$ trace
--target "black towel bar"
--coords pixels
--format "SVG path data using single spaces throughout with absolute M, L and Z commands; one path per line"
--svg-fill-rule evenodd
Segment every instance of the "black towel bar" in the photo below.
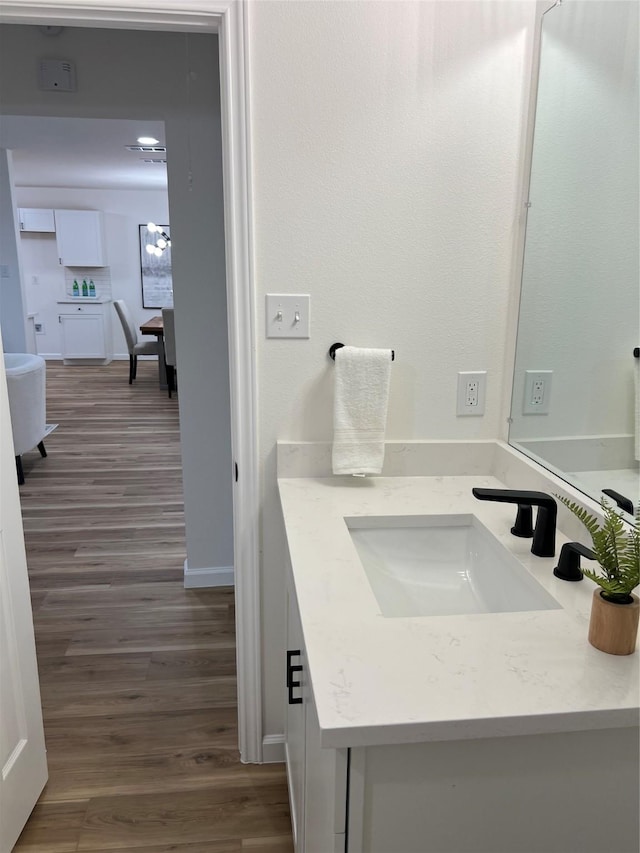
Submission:
M 329 350 L 329 355 L 331 359 L 335 361 L 335 356 L 336 350 L 345 346 L 343 343 L 339 342 L 332 344 Z M 395 360 L 395 351 L 391 349 L 391 361 Z

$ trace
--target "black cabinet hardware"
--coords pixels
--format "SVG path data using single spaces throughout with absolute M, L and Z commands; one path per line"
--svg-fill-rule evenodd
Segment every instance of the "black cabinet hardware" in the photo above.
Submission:
M 287 650 L 286 680 L 286 684 L 288 692 L 288 704 L 302 704 L 303 700 L 301 696 L 294 697 L 293 692 L 295 688 L 301 688 L 303 684 L 298 680 L 294 680 L 294 675 L 302 671 L 302 665 L 296 664 L 292 664 L 292 659 L 298 656 L 302 653 L 298 650 Z

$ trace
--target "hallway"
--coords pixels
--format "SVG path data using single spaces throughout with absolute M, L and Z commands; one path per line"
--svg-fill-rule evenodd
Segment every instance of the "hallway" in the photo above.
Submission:
M 169 399 L 157 386 L 157 362 L 140 362 L 136 384 L 127 385 L 128 364 L 114 361 L 107 367 L 65 367 L 58 363 L 47 364 L 47 420 L 60 426 L 46 439 L 47 459 L 31 452 L 23 458 L 26 482 L 20 489 L 33 606 L 49 768 L 48 783 L 15 849 L 16 853 L 53 853 L 127 851 L 142 853 L 290 853 L 292 846 L 284 765 L 241 765 L 238 754 L 233 589 L 184 590 L 181 580 L 185 549 L 177 398 Z

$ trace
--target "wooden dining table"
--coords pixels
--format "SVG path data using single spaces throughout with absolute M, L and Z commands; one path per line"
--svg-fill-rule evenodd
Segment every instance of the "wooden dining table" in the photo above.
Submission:
M 152 335 L 157 338 L 159 345 L 158 364 L 159 380 L 159 384 L 162 389 L 167 389 L 167 382 L 166 367 L 164 353 L 164 329 L 162 316 L 158 315 L 153 317 L 141 324 L 139 328 L 142 335 Z

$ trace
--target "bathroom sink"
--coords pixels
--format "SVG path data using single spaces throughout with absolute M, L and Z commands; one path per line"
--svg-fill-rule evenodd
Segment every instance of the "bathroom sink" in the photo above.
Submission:
M 396 517 L 361 517 L 345 518 L 352 539 L 383 616 L 394 617 L 449 615 L 560 609 L 559 605 L 473 514 Z

